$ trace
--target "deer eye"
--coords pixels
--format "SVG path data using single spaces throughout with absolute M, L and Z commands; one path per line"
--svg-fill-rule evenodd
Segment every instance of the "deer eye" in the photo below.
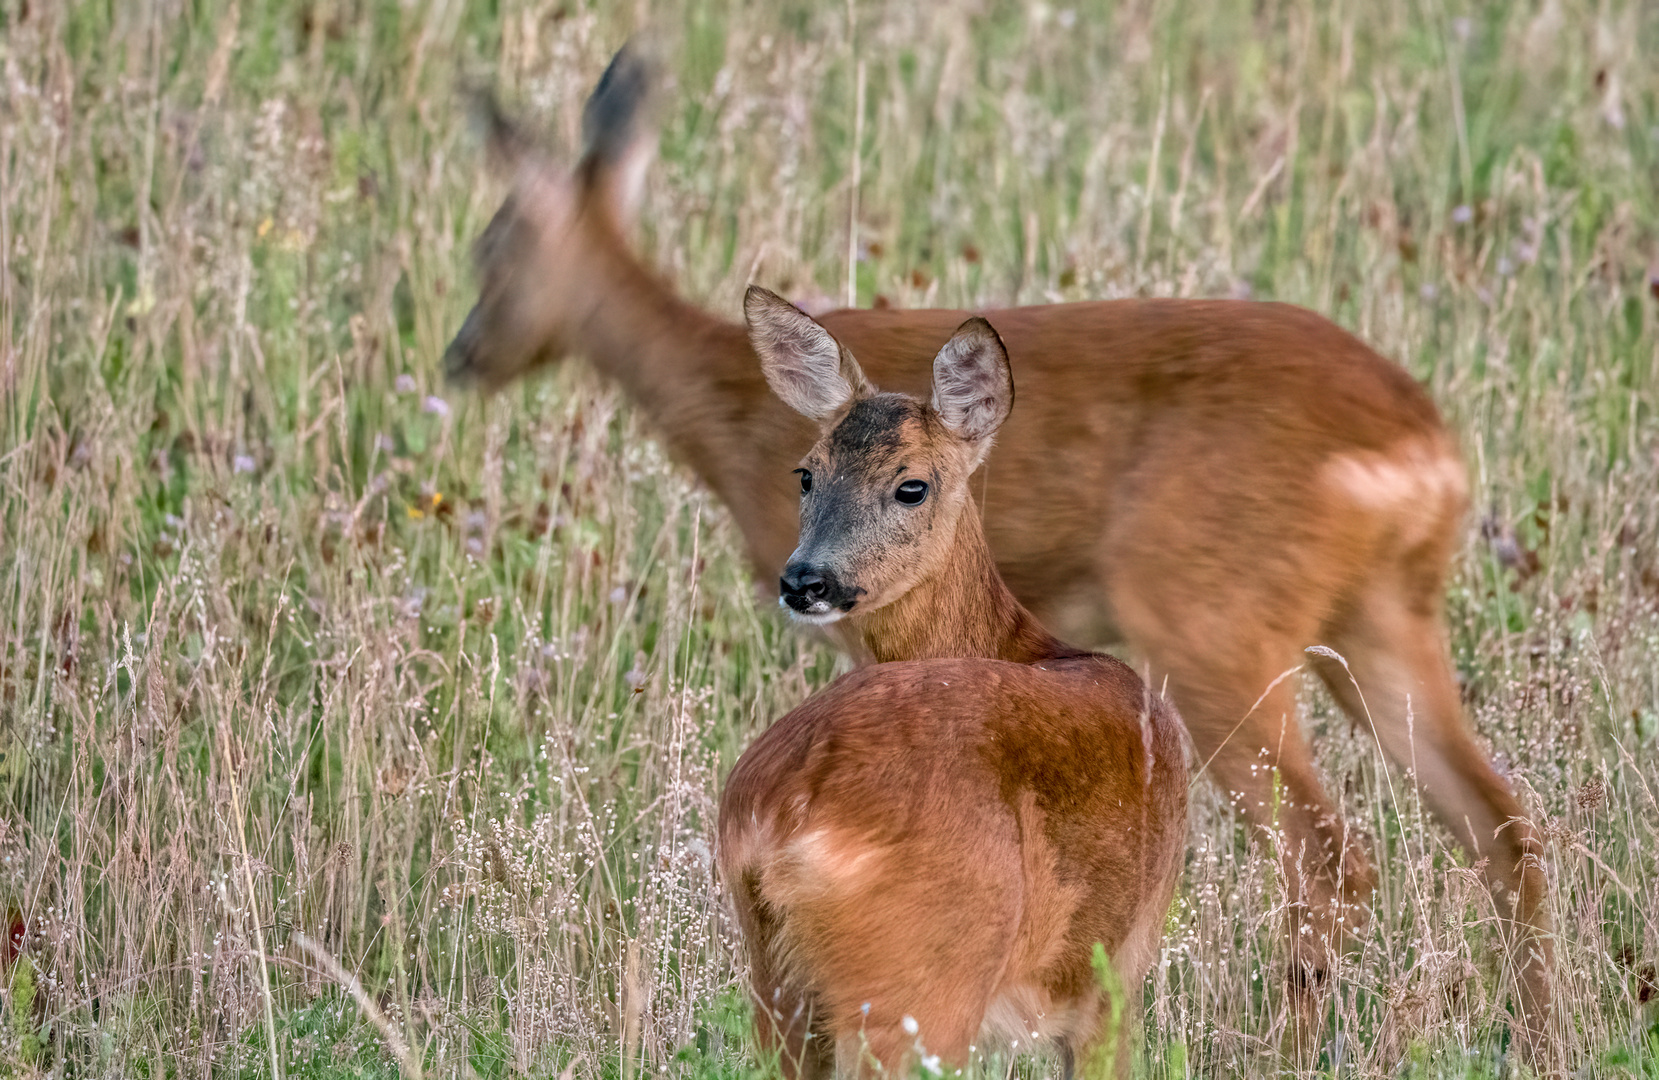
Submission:
M 793 471 L 800 476 L 801 492 L 803 495 L 809 493 L 812 489 L 812 483 L 813 479 L 810 471 L 805 469 L 797 469 Z
M 895 498 L 901 503 L 908 505 L 917 505 L 923 502 L 927 495 L 928 487 L 925 482 L 918 480 L 909 480 L 899 485 L 895 493 Z

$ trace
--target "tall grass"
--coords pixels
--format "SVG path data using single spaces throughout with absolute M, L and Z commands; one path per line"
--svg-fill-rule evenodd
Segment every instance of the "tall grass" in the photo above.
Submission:
M 434 1075 L 754 1075 L 733 938 L 709 864 L 718 780 L 751 735 L 828 678 L 837 663 L 754 602 L 726 516 L 578 362 L 485 403 L 442 386 L 437 357 L 472 297 L 467 249 L 498 201 L 455 86 L 488 78 L 569 154 L 584 97 L 612 49 L 649 26 L 674 73 L 640 242 L 684 292 L 733 317 L 751 277 L 821 303 L 854 287 L 860 304 L 975 306 L 1126 295 L 1251 296 L 1308 304 L 1351 327 L 1425 379 L 1465 443 L 1478 506 L 1450 594 L 1455 645 L 1473 719 L 1548 835 L 1564 1040 L 1588 1075 L 1658 1074 L 1659 873 L 1659 10 L 1641 0 L 1424 3 L 810 4 L 246 0 L 237 4 L 0 1 L 0 901 L 13 934 L 0 981 L 0 1067 L 63 1076 L 394 1075 L 397 1038 Z M 1382 877 L 1374 927 L 1339 971 L 1320 1068 L 1356 1075 L 1487 1074 L 1506 1060 L 1505 1001 L 1490 901 L 1398 775 L 1311 689 L 1305 706 L 1332 788 L 1372 838 Z M 1148 1075 L 1264 1075 L 1284 1070 L 1283 882 L 1201 781 L 1188 871 L 1145 1002 Z M 296 932 L 339 961 L 374 1007 L 365 1010 Z

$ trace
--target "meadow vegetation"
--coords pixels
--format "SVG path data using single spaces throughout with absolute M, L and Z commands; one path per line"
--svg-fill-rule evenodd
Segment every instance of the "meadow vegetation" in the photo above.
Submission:
M 984 306 L 1118 296 L 1247 296 L 1309 305 L 1357 332 L 1426 382 L 1465 446 L 1475 502 L 1449 600 L 1467 709 L 1548 837 L 1563 1039 L 1582 1075 L 1659 1077 L 1659 32 L 1659 9 L 1643 0 L 957 2 L 943 4 L 390 0 L 0 0 L 0 914 L 0 1072 L 65 1076 L 766 1076 L 747 1039 L 734 932 L 710 868 L 718 780 L 755 732 L 831 677 L 840 662 L 757 601 L 724 511 L 666 458 L 616 394 L 574 361 L 486 401 L 442 384 L 440 353 L 474 297 L 468 248 L 500 201 L 458 86 L 483 80 L 570 158 L 585 94 L 626 36 L 650 28 L 669 75 L 639 244 L 683 292 L 734 320 L 751 279 L 811 303 Z M 1321 1070 L 1356 1076 L 1490 1075 L 1510 1062 L 1491 901 L 1369 739 L 1312 688 L 1303 700 L 1332 789 L 1372 839 L 1381 877 L 1374 926 L 1337 973 Z M 1200 779 L 1188 868 L 1145 996 L 1145 1076 L 1269 1075 L 1286 1070 L 1282 880 Z

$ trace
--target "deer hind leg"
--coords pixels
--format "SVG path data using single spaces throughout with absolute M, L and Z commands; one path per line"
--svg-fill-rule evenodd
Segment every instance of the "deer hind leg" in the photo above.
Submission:
M 1132 1010 L 1127 1002 L 1124 1007 L 1120 1024 L 1115 1032 L 1108 1030 L 1107 1010 L 1110 1003 L 1104 1003 L 1096 1028 L 1088 1037 L 1062 1040 L 1059 1044 L 1059 1057 L 1063 1080 L 1073 1080 L 1080 1076 L 1089 1080 L 1102 1080 L 1108 1076 L 1119 1080 L 1129 1080 L 1132 1075 L 1133 1049 L 1140 1037 L 1140 1020 L 1137 1009 Z M 1136 996 L 1132 998 L 1137 1007 L 1140 999 Z
M 823 886 L 790 910 L 794 954 L 812 973 L 824 1029 L 833 1040 L 836 1075 L 843 1077 L 872 1075 L 907 1076 L 921 1056 L 936 1057 L 947 1066 L 963 1068 L 1000 982 L 1006 975 L 1021 919 L 1024 886 L 1015 822 L 993 798 L 946 800 L 952 810 L 913 823 L 909 840 L 873 857 L 856 871 L 837 870 L 833 859 L 822 862 L 841 876 L 813 878 Z
M 1074 1031 L 1057 1040 L 1063 1077 L 1068 1080 L 1080 1075 L 1091 1080 L 1110 1076 L 1122 1080 L 1130 1080 L 1135 1050 L 1143 1036 L 1142 994 L 1148 963 L 1140 963 L 1138 957 L 1126 965 L 1113 958 L 1119 981 L 1116 988 L 1098 990 L 1087 1008 L 1082 1008 Z M 1118 1018 L 1112 1021 L 1112 993 L 1121 993 L 1123 1001 L 1116 1003 Z
M 1131 1076 L 1134 1050 L 1144 1038 L 1143 992 L 1148 972 L 1156 959 L 1184 859 L 1187 833 L 1183 823 L 1178 840 L 1174 835 L 1167 840 L 1168 853 L 1160 856 L 1168 865 L 1148 882 L 1148 891 L 1111 961 L 1118 979 L 1115 987 L 1100 987 L 1098 977 L 1092 970 L 1087 978 L 1095 989 L 1087 1004 L 1079 1007 L 1075 1028 L 1057 1040 L 1062 1077 L 1069 1080 L 1079 1073 L 1091 1080 L 1110 1075 L 1126 1080 Z M 1120 994 L 1117 1022 L 1112 1022 L 1113 994 Z
M 994 991 L 996 966 L 983 964 L 984 947 L 1002 944 L 977 940 L 971 928 L 965 928 L 960 955 L 937 947 L 911 951 L 896 941 L 883 942 L 881 962 L 887 970 L 874 979 L 853 981 L 829 976 L 840 1003 L 834 1010 L 835 1072 L 838 1077 L 908 1076 L 925 1056 L 955 1068 L 964 1068 Z M 857 944 L 837 959 L 861 967 L 873 955 L 856 955 Z M 968 893 L 964 900 L 971 906 L 976 898 Z
M 833 1073 L 834 1051 L 822 1034 L 823 1018 L 815 995 L 788 979 L 777 963 L 779 924 L 778 914 L 761 899 L 756 874 L 741 871 L 731 874 L 733 904 L 747 944 L 756 1040 L 764 1055 L 775 1055 L 781 1074 L 789 1080 L 821 1080 Z
M 1297 721 L 1294 677 L 1287 677 L 1255 700 L 1231 699 L 1230 707 L 1209 713 L 1193 732 L 1195 745 L 1219 788 L 1252 825 L 1258 838 L 1277 849 L 1287 888 L 1287 929 L 1290 936 L 1290 984 L 1304 1027 L 1318 1007 L 1329 980 L 1334 955 L 1363 924 L 1365 910 L 1376 881 L 1367 854 L 1320 783 L 1307 741 Z M 1283 669 L 1259 676 L 1254 685 L 1265 686 L 1297 665 L 1289 655 Z
M 767 1053 L 775 1053 L 786 1080 L 823 1080 L 828 1077 L 905 1076 L 916 1065 L 917 1048 L 956 1067 L 965 1066 L 1001 966 L 998 947 L 1011 931 L 996 903 L 962 882 L 936 882 L 924 879 L 895 885 L 882 896 L 871 894 L 795 913 L 805 931 L 798 945 L 818 961 L 811 965 L 818 990 L 806 992 L 771 968 L 771 938 L 749 939 L 757 1041 Z M 930 890 L 964 898 L 957 927 L 945 916 L 924 928 L 893 922 L 873 926 L 845 918 L 848 907 L 878 914 L 882 898 L 903 910 L 928 912 Z
M 1535 1058 L 1545 1044 L 1552 997 L 1553 938 L 1547 904 L 1542 840 L 1512 791 L 1479 747 L 1462 711 L 1436 597 L 1414 599 L 1408 589 L 1385 589 L 1371 595 L 1334 629 L 1332 644 L 1347 661 L 1351 675 L 1334 661 L 1321 661 L 1320 671 L 1336 698 L 1364 730 L 1372 730 L 1386 757 L 1412 776 L 1424 802 L 1474 859 L 1481 861 L 1501 919 L 1517 987 L 1523 1045 Z
M 939 1011 L 918 1005 L 921 1016 L 912 1016 L 918 1025 L 916 1034 L 911 1034 L 901 1023 L 864 1024 L 842 1035 L 836 1040 L 835 1075 L 840 1078 L 875 1076 L 896 1078 L 911 1076 L 921 1058 L 918 1053 L 935 1058 L 954 1068 L 965 1069 L 978 1026 L 955 1018 L 940 1017 Z
M 1352 542 L 1346 516 L 1329 512 L 1327 498 L 1284 477 L 1284 486 L 1263 491 L 1222 478 L 1257 475 L 1280 476 L 1281 464 L 1265 459 L 1191 458 L 1177 445 L 1160 447 L 1183 467 L 1150 470 L 1133 480 L 1136 506 L 1115 518 L 1102 555 L 1115 620 L 1135 652 L 1148 663 L 1154 688 L 1164 679 L 1192 738 L 1198 762 L 1252 828 L 1252 835 L 1278 853 L 1288 888 L 1289 979 L 1299 1012 L 1311 1014 L 1331 973 L 1334 947 L 1346 944 L 1366 909 L 1376 880 L 1366 852 L 1322 787 L 1296 713 L 1295 674 L 1345 581 L 1343 552 Z M 1232 546 L 1218 547 L 1218 537 L 1229 537 Z
M 822 1080 L 834 1074 L 834 1048 L 824 1035 L 814 996 L 779 981 L 757 965 L 751 969 L 751 984 L 753 989 L 757 1043 L 766 1055 L 776 1055 L 780 1071 L 787 1080 Z
M 1294 670 L 1302 663 L 1298 635 L 1284 634 L 1277 641 L 1246 643 L 1241 636 L 1194 644 L 1189 636 L 1153 637 L 1144 626 L 1131 629 L 1131 638 L 1147 652 L 1156 686 L 1160 671 L 1168 673 L 1170 690 L 1192 737 L 1199 764 L 1252 829 L 1253 837 L 1278 853 L 1286 883 L 1290 962 L 1288 976 L 1297 1019 L 1296 1040 L 1308 1052 L 1336 950 L 1344 946 L 1361 924 L 1376 879 L 1366 852 L 1322 787 L 1297 717 Z

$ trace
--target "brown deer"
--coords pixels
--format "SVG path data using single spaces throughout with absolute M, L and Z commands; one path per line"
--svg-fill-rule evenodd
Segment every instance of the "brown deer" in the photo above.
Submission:
M 1550 1013 L 1552 946 L 1540 836 L 1484 754 L 1462 712 L 1441 607 L 1449 562 L 1459 543 L 1468 498 L 1459 452 L 1432 402 L 1411 376 L 1323 317 L 1286 304 L 1203 300 L 1125 300 L 1013 308 L 989 313 L 1018 374 L 1022 404 L 974 481 L 992 554 L 1008 587 L 1044 624 L 1085 645 L 1123 641 L 1179 708 L 1206 770 L 1281 861 L 1290 896 L 1291 988 L 1310 1002 L 1328 975 L 1330 950 L 1363 925 L 1375 877 L 1364 849 L 1324 790 L 1296 715 L 1294 670 L 1306 662 L 1395 765 L 1412 773 L 1425 802 L 1482 868 L 1503 916 L 1527 1038 L 1543 1036 Z M 633 255 L 626 238 L 653 138 L 641 116 L 648 80 L 644 62 L 624 48 L 586 106 L 587 149 L 573 172 L 554 165 L 495 113 L 490 154 L 511 179 L 511 193 L 477 245 L 482 294 L 445 357 L 451 374 L 494 388 L 567 353 L 579 353 L 634 400 L 678 459 L 711 486 L 739 524 L 757 579 L 775 582 L 797 540 L 796 491 L 771 463 L 806 452 L 816 429 L 770 393 L 744 328 L 686 302 Z M 930 384 L 927 364 L 968 313 L 943 310 L 841 310 L 821 320 L 881 387 L 920 395 Z M 1330 646 L 1348 665 L 1304 653 L 1310 645 Z
M 966 321 L 935 358 L 932 402 L 877 391 L 827 332 L 784 300 L 752 288 L 746 307 L 768 379 L 786 403 L 822 425 L 823 436 L 802 461 L 801 544 L 785 576 L 785 599 L 798 618 L 848 629 L 867 653 L 902 661 L 867 666 L 833 683 L 763 733 L 734 766 L 721 799 L 718 858 L 745 937 L 762 1041 L 776 1047 L 789 1076 L 857 1075 L 871 1058 L 890 1076 L 905 1076 L 918 1047 L 959 1068 L 982 1038 L 1057 1044 L 1069 1075 L 1078 1056 L 1128 1075 L 1129 1033 L 1109 1019 L 1139 997 L 1174 891 L 1186 842 L 1187 775 L 1179 719 L 1123 662 L 1069 648 L 1047 633 L 1005 588 L 991 557 L 968 485 L 1014 401 L 1008 358 L 994 330 L 980 317 Z M 1118 989 L 1109 992 L 1091 965 L 1097 941 L 1112 959 Z

